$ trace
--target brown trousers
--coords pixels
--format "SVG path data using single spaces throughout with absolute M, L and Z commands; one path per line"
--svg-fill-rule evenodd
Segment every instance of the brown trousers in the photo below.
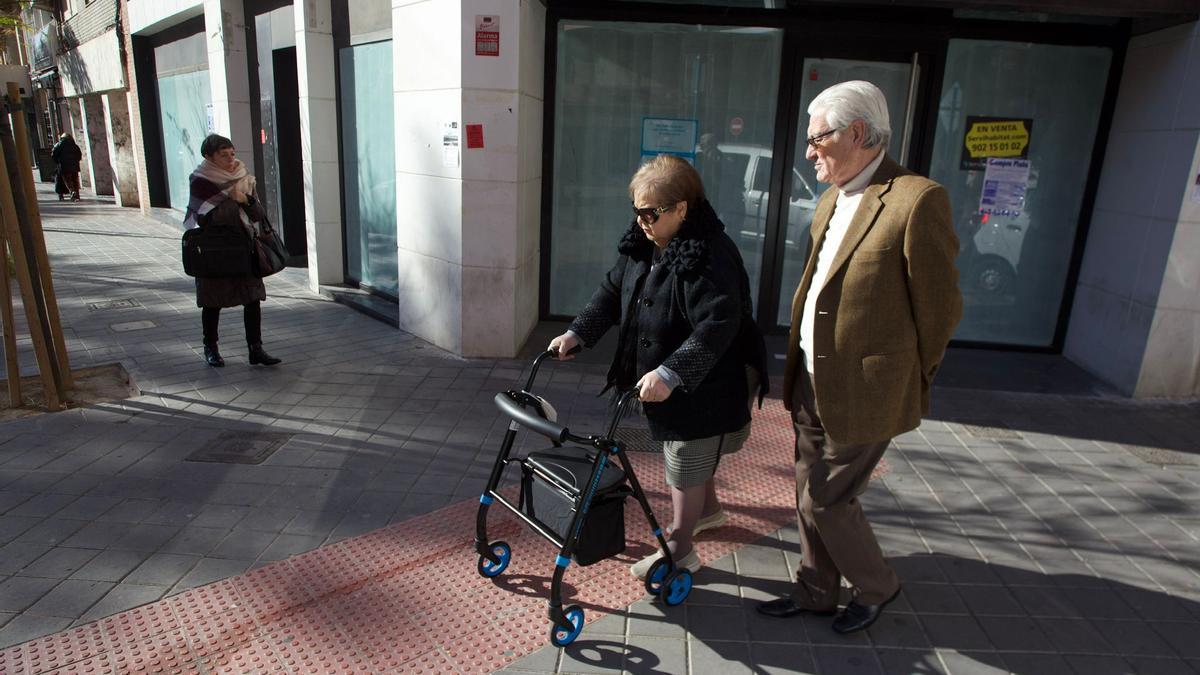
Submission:
M 899 588 L 899 579 L 885 560 L 872 529 L 863 512 L 858 497 L 867 487 L 871 473 L 888 446 L 889 441 L 855 445 L 838 444 L 827 437 L 817 414 L 810 376 L 802 366 L 799 371 L 793 394 L 792 420 L 796 436 L 795 447 L 798 523 L 803 557 L 792 598 L 798 605 L 818 610 L 831 610 L 837 607 L 841 577 L 845 577 L 856 592 L 856 599 L 863 604 L 879 604 L 890 598 Z

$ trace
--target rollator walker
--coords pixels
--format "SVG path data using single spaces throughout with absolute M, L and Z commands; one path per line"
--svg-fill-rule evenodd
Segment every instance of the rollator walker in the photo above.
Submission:
M 641 506 L 663 556 L 652 565 L 645 579 L 645 589 L 671 607 L 685 601 L 694 583 L 690 570 L 675 566 L 664 536 L 627 457 L 625 444 L 616 438 L 617 424 L 638 392 L 635 388 L 621 392 L 606 435 L 578 435 L 555 422 L 553 408 L 543 399 L 531 393 L 541 362 L 558 354 L 548 350 L 535 359 L 524 389 L 501 392 L 494 397 L 497 407 L 511 419 L 477 513 L 475 547 L 478 554 L 478 573 L 492 579 L 503 573 L 511 561 L 512 549 L 506 541 L 488 541 L 487 513 L 494 502 L 507 508 L 529 527 L 558 547 L 549 597 L 550 643 L 563 648 L 578 638 L 584 624 L 584 610 L 576 604 L 563 608 L 562 579 L 572 561 L 584 566 L 612 557 L 625 549 L 623 503 L 631 494 Z M 551 447 L 527 453 L 525 457 L 511 457 L 515 439 L 522 427 L 542 435 L 554 442 Z M 506 467 L 517 466 L 522 475 L 519 504 L 513 504 L 497 491 Z

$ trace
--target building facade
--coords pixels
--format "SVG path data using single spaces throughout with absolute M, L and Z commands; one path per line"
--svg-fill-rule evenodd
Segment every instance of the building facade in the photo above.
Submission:
M 615 254 L 615 241 L 629 222 L 627 181 L 643 158 L 665 152 L 686 157 L 700 169 L 710 198 L 746 260 L 755 293 L 755 315 L 765 330 L 782 330 L 801 271 L 813 208 L 823 189 L 803 155 L 808 103 L 822 88 L 847 79 L 872 80 L 888 94 L 893 131 L 888 151 L 896 160 L 944 184 L 952 197 L 966 310 L 956 344 L 1062 353 L 1131 396 L 1200 395 L 1200 46 L 1194 1 L 1025 3 L 993 0 L 898 2 L 590 2 L 558 0 L 130 0 L 122 3 L 130 117 L 142 208 L 183 210 L 200 140 L 211 131 L 230 136 L 255 174 L 296 265 L 307 265 L 311 286 L 351 284 L 393 304 L 401 328 L 463 356 L 513 356 L 540 319 L 569 317 L 580 309 Z

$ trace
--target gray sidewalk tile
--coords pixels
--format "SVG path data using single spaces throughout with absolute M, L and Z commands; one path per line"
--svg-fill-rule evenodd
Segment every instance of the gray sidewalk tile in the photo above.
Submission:
M 18 576 L 9 577 L 0 583 L 0 611 L 13 612 L 21 612 L 38 601 L 61 582 L 57 579 L 47 579 Z
M 46 545 L 14 542 L 0 547 L 0 575 L 8 575 L 15 574 L 31 562 L 32 562 L 54 548 Z
M 810 648 L 806 646 L 797 645 L 750 642 L 750 658 L 757 672 L 772 675 L 793 674 L 813 674 L 817 672 Z
M 180 531 L 179 527 L 172 525 L 161 525 L 141 523 L 133 526 L 127 526 L 127 531 L 109 546 L 114 549 L 139 551 L 149 553 L 157 550 L 170 540 Z
M 68 504 L 76 500 L 76 496 L 72 495 L 56 493 L 44 493 L 29 498 L 17 506 L 8 510 L 5 515 L 6 518 L 11 516 L 22 517 L 44 518 L 55 514 Z
M 624 653 L 623 666 L 626 673 L 687 673 L 689 663 L 687 642 L 682 639 L 677 639 L 631 635 L 624 649 L 613 650 L 618 654 Z M 568 661 L 569 649 L 563 656 L 560 672 L 572 672 L 571 666 L 575 661 Z
M 6 515 L 0 516 L 0 542 L 10 542 L 16 539 L 43 521 L 41 517 Z
M 939 675 L 946 675 L 948 671 L 944 667 L 936 652 L 930 649 L 914 649 L 876 648 L 876 655 L 879 659 L 883 672 L 889 675 L 908 675 L 914 673 L 935 673 Z
M 688 641 L 690 670 L 693 675 L 751 674 L 749 645 L 744 642 L 731 642 L 715 640 L 708 641 L 694 637 Z
M 961 616 L 939 615 L 921 615 L 919 619 L 934 647 L 940 649 L 963 650 L 972 650 L 985 649 L 992 646 L 988 636 L 974 618 Z
M 145 556 L 142 552 L 110 550 L 100 552 L 88 562 L 71 575 L 71 578 L 98 581 L 118 582 L 122 580 L 144 560 Z
M 88 520 L 62 519 L 55 517 L 50 517 L 31 527 L 18 537 L 16 541 L 27 543 L 50 545 L 61 545 L 81 528 L 88 524 Z
M 55 547 L 39 558 L 29 563 L 21 572 L 21 576 L 55 579 L 65 579 L 71 576 L 85 565 L 100 552 L 96 550 L 62 547 Z
M 210 553 L 229 533 L 228 529 L 189 526 L 179 530 L 177 534 L 158 549 L 161 552 L 204 556 Z
M 1075 675 L 1096 675 L 1114 673 L 1131 673 L 1135 672 L 1125 660 L 1117 656 L 1095 655 L 1065 655 L 1064 658 Z
M 939 650 L 937 654 L 951 675 L 1006 675 L 1009 671 L 1001 655 L 995 652 L 981 651 L 956 652 L 951 651 Z
M 858 648 L 827 645 L 815 645 L 812 649 L 814 659 L 820 672 L 837 673 L 841 675 L 863 675 L 883 673 L 882 666 L 874 650 L 867 648 Z
M 171 587 L 193 569 L 201 558 L 196 555 L 187 555 L 164 553 L 156 553 L 146 558 L 133 570 L 121 580 L 123 584 L 138 584 Z
M 635 603 L 629 607 L 627 618 L 627 629 L 629 637 L 683 638 L 686 634 L 685 625 L 687 615 L 685 606 L 669 607 L 644 600 Z
M 1139 675 L 1194 675 L 1199 671 L 1193 670 L 1197 664 L 1190 664 L 1186 661 L 1181 659 L 1160 658 L 1133 656 L 1124 656 L 1125 661 L 1129 663 L 1133 672 Z
M 708 606 L 689 606 L 689 610 L 686 614 L 686 630 L 696 640 L 733 641 L 744 642 L 748 640 L 746 613 L 742 607 Z
M 261 562 L 281 560 L 294 555 L 316 548 L 325 542 L 326 537 L 322 536 L 287 534 L 279 534 L 257 559 Z
M 208 558 L 202 558 L 198 564 L 174 587 L 173 591 L 185 590 L 244 573 L 250 566 L 251 562 L 246 560 L 231 560 Z
M 72 620 L 68 618 L 25 615 L 19 615 L 14 617 L 0 629 L 0 649 L 4 649 L 14 645 L 65 629 L 72 624 Z
M 114 583 L 71 579 L 62 582 L 26 610 L 28 615 L 63 617 L 73 619 L 77 618 L 113 588 Z

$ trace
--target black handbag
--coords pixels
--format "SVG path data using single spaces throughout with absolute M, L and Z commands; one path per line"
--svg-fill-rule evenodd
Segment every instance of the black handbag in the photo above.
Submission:
M 258 224 L 257 233 L 253 240 L 254 252 L 253 260 L 254 275 L 261 278 L 277 273 L 286 267 L 287 253 L 277 233 L 269 221 L 265 219 Z
M 199 278 L 219 278 L 250 277 L 254 276 L 252 268 L 252 249 L 246 235 L 242 231 L 223 228 L 216 228 L 209 230 L 202 227 L 185 231 L 182 237 L 182 257 L 185 274 Z

